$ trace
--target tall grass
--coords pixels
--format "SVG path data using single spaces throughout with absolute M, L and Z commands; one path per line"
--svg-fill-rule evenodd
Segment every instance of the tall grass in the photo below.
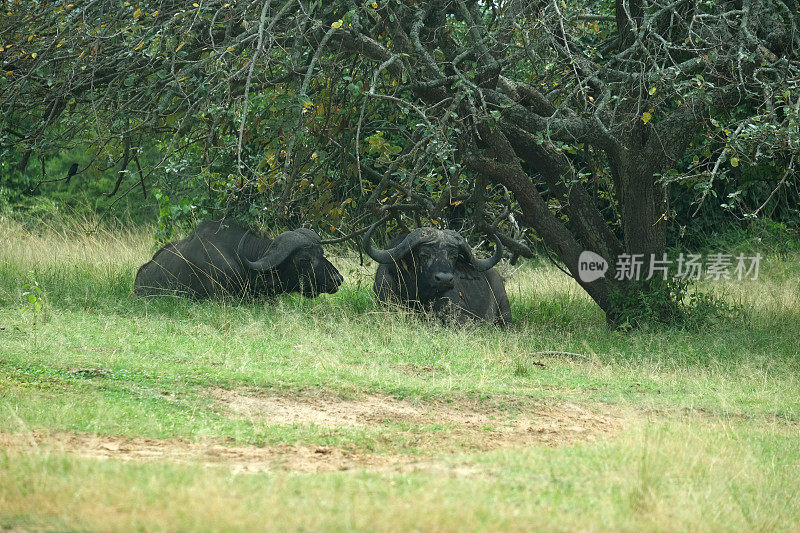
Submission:
M 55 219 L 32 230 L 10 220 L 0 221 L 0 278 L 3 282 L 0 286 L 0 304 L 13 305 L 21 285 L 27 280 L 34 277 L 45 289 L 52 302 L 67 302 L 71 300 L 82 302 L 105 300 L 122 297 L 131 291 L 132 275 L 144 257 L 151 251 L 153 244 L 147 228 L 127 229 L 123 227 L 111 229 L 107 227 L 98 228 L 95 219 Z

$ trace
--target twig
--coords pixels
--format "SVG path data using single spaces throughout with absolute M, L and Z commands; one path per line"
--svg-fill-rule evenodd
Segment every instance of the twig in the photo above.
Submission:
M 377 213 L 386 213 L 377 223 L 382 223 L 394 216 L 400 211 L 406 210 L 409 211 L 413 211 L 421 208 L 415 204 L 395 204 L 391 205 L 385 205 L 373 210 Z M 329 239 L 321 240 L 321 244 L 334 244 L 346 241 L 362 234 L 366 232 L 370 226 L 369 225 L 364 228 L 362 228 L 342 237 L 338 237 L 333 239 Z
M 786 182 L 788 177 L 793 171 L 794 158 L 788 166 L 782 178 L 777 185 L 770 194 L 763 204 L 754 211 L 751 216 L 756 217 L 759 213 L 771 200 L 776 193 Z
M 341 243 L 359 236 L 365 233 L 369 229 L 370 225 L 367 226 L 342 237 L 321 240 L 321 244 L 334 244 Z M 385 222 L 387 220 L 392 216 L 392 213 L 389 213 L 380 219 L 379 223 Z
M 35 186 L 31 189 L 31 194 L 35 193 L 42 184 L 49 183 L 64 181 L 66 181 L 70 176 L 67 177 L 50 179 L 41 180 L 37 182 Z M 76 172 L 76 174 L 80 173 L 80 172 Z M 84 169 L 80 171 L 83 172 L 81 171 L 86 170 Z
M 130 161 L 130 140 L 128 136 L 123 136 L 123 148 L 122 165 L 119 171 L 117 180 L 112 191 L 108 193 L 103 193 L 104 196 L 111 197 L 117 194 L 119 188 L 127 173 L 127 167 Z
M 577 20 L 590 21 L 595 21 L 614 22 L 616 21 L 616 17 L 608 15 L 582 14 L 584 15 L 578 15 L 573 17 L 573 21 Z
M 574 276 L 568 271 L 560 265 L 558 263 L 552 256 L 550 251 L 546 244 L 542 240 L 542 246 L 546 256 L 551 263 L 562 272 L 569 277 L 574 279 Z
M 287 2 L 272 19 L 265 31 L 265 24 L 268 19 L 267 12 L 272 2 L 265 2 L 261 10 L 258 32 L 258 41 L 250 63 L 250 67 L 247 75 L 243 97 L 243 107 L 237 140 L 237 173 L 240 177 L 240 186 L 244 186 L 244 177 L 242 173 L 243 162 L 241 157 L 245 123 L 248 110 L 249 99 L 248 97 L 251 85 L 253 73 L 258 59 L 264 45 L 264 34 L 271 35 L 272 29 L 275 25 L 289 9 L 293 2 Z M 289 155 L 287 151 L 287 160 Z
M 588 361 L 592 361 L 590 357 L 583 354 L 576 353 L 572 352 L 558 351 L 541 351 L 529 353 L 532 356 L 547 356 L 558 357 L 562 356 L 567 357 L 580 359 Z
M 134 156 L 134 160 L 137 166 L 138 171 L 140 178 L 140 182 L 142 190 L 143 198 L 147 199 L 147 192 L 145 182 L 145 176 L 142 170 L 137 151 L 137 155 Z

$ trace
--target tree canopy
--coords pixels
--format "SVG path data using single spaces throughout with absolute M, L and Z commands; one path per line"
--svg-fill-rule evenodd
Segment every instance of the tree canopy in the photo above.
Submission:
M 741 217 L 754 217 L 793 180 L 800 132 L 800 4 L 791 0 L 694 1 L 686 0 L 529 1 L 407 0 L 352 1 L 258 0 L 139 1 L 103 0 L 48 1 L 6 1 L 0 27 L 0 144 L 5 161 L 19 170 L 67 148 L 83 147 L 93 156 L 90 164 L 119 172 L 113 195 L 143 187 L 157 174 L 197 184 L 199 202 L 219 211 L 242 207 L 296 224 L 309 219 L 336 236 L 361 230 L 381 205 L 390 205 L 399 224 L 402 212 L 427 223 L 455 225 L 480 232 L 496 231 L 515 256 L 530 256 L 532 243 L 539 240 L 576 279 L 580 252 L 590 250 L 609 260 L 612 275 L 590 283 L 579 282 L 613 322 L 620 312 L 614 293 L 632 288 L 613 279 L 614 258 L 622 254 L 662 255 L 674 214 L 669 188 L 687 184 L 697 204 L 711 199 L 715 181 L 727 179 L 727 173 L 768 163 L 776 168 L 764 198 L 749 204 L 735 187 L 728 198 L 714 200 Z M 141 155 L 147 147 L 159 155 L 145 164 Z

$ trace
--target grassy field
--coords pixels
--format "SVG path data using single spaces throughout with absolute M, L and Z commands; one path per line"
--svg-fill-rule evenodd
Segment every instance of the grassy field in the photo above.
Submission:
M 246 304 L 137 298 L 130 294 L 135 269 L 152 255 L 152 241 L 147 231 L 103 231 L 88 235 L 79 228 L 43 227 L 33 233 L 10 221 L 0 221 L 0 529 L 23 530 L 440 530 L 796 530 L 800 520 L 800 257 L 771 255 L 763 261 L 758 282 L 716 283 L 706 287 L 740 309 L 734 316 L 693 329 L 609 331 L 600 312 L 574 283 L 546 263 L 504 267 L 515 323 L 505 330 L 482 326 L 454 330 L 427 319 L 377 307 L 370 292 L 371 268 L 348 256 L 336 260 L 347 282 L 340 292 L 310 300 L 297 296 Z M 584 357 L 540 354 L 545 351 L 576 352 Z

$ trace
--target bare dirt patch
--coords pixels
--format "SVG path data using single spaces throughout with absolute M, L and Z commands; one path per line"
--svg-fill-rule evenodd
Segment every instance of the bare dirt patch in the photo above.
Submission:
M 319 472 L 356 469 L 390 473 L 395 472 L 426 471 L 453 476 L 471 476 L 485 473 L 486 467 L 463 461 L 459 462 L 452 454 L 535 445 L 561 446 L 612 435 L 621 430 L 626 420 L 621 411 L 609 408 L 600 411 L 569 403 L 550 405 L 513 403 L 506 406 L 472 401 L 423 403 L 376 395 L 364 395 L 353 400 L 323 393 L 295 396 L 278 396 L 256 391 L 214 389 L 208 392 L 232 416 L 245 417 L 278 426 L 311 424 L 329 429 L 366 428 L 378 433 L 383 453 L 364 452 L 332 446 L 282 444 L 269 446 L 236 445 L 232 439 L 161 439 L 63 432 L 0 433 L 0 448 L 13 453 L 59 453 L 89 458 L 128 461 L 164 461 L 208 466 L 223 465 L 236 472 L 282 471 Z M 402 447 L 416 448 L 417 454 L 401 453 Z
M 458 448 L 488 450 L 497 448 L 543 444 L 555 446 L 572 444 L 581 441 L 593 441 L 598 437 L 616 434 L 622 428 L 625 418 L 621 412 L 610 408 L 599 411 L 570 403 L 565 403 L 553 406 L 533 405 L 516 405 L 511 409 L 504 409 L 471 401 L 444 403 L 421 403 L 377 395 L 364 395 L 356 399 L 345 399 L 332 395 L 278 396 L 256 392 L 239 390 L 214 389 L 209 392 L 222 406 L 234 415 L 263 421 L 271 425 L 283 426 L 309 424 L 332 429 L 351 428 L 371 428 L 389 432 L 412 434 L 414 447 L 444 449 Z
M 160 439 L 60 432 L 54 433 L 36 431 L 25 433 L 0 433 L 0 448 L 16 453 L 24 452 L 59 453 L 89 458 L 129 461 L 162 461 L 198 464 L 206 466 L 222 465 L 230 467 L 234 472 L 257 472 L 283 470 L 305 472 L 318 472 L 344 470 L 359 468 L 374 470 L 390 470 L 396 468 L 406 468 L 416 461 L 411 456 L 362 454 L 332 447 L 282 445 L 261 447 L 228 445 L 221 441 L 209 440 L 192 441 L 181 439 Z

